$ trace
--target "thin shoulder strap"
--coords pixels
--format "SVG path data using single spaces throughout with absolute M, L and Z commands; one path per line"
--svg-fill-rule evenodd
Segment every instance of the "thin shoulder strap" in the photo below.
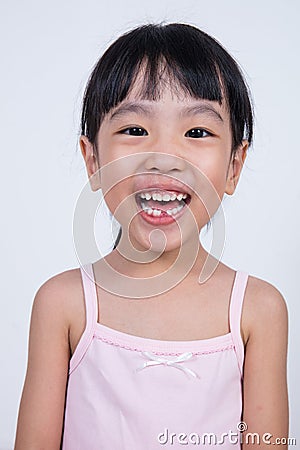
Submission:
M 70 360 L 70 366 L 69 373 L 71 373 L 78 365 L 82 359 L 88 348 L 92 340 L 94 334 L 95 326 L 97 322 L 98 310 L 97 294 L 95 281 L 94 276 L 92 262 L 87 264 L 83 265 L 80 269 L 84 294 L 85 310 L 86 323 L 84 331 Z
M 230 329 L 234 345 L 240 371 L 242 376 L 243 374 L 244 350 L 244 345 L 241 334 L 241 321 L 242 309 L 245 291 L 248 279 L 248 274 L 243 271 L 237 271 L 235 277 L 231 298 L 230 303 L 230 312 L 229 317 L 230 325 Z
M 85 303 L 86 317 L 86 329 L 94 329 L 95 324 L 97 321 L 98 311 L 98 307 L 96 286 L 93 269 L 92 263 L 84 264 L 80 269 L 81 273 L 84 292 Z

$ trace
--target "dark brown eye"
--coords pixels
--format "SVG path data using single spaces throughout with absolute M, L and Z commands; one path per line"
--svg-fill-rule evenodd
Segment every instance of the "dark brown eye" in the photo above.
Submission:
M 186 137 L 195 138 L 203 138 L 211 135 L 209 132 L 204 129 L 200 128 L 194 128 L 190 130 L 185 134 Z
M 148 135 L 147 131 L 144 129 L 140 127 L 131 127 L 126 129 L 125 129 L 120 132 L 123 134 L 125 134 L 133 136 L 144 136 Z

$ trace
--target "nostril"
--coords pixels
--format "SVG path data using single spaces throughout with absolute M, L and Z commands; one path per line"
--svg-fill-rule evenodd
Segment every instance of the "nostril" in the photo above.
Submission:
M 169 172 L 177 173 L 183 170 L 185 166 L 185 160 L 174 155 L 163 153 L 150 153 L 145 162 L 145 169 L 153 172 L 166 173 L 171 173 Z

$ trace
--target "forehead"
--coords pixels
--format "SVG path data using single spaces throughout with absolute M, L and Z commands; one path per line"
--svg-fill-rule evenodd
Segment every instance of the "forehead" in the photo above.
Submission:
M 136 69 L 132 79 L 127 93 L 126 98 L 135 98 L 151 100 L 157 100 L 168 95 L 179 101 L 184 101 L 190 99 L 200 99 L 217 100 L 220 104 L 225 101 L 225 97 L 221 80 L 218 76 L 217 86 L 213 86 L 217 81 L 212 79 L 207 83 L 211 86 L 211 90 L 201 78 L 200 73 L 194 74 L 189 78 L 188 74 L 178 73 L 174 67 L 170 67 L 165 61 L 160 61 L 153 72 L 147 61 L 143 61 Z M 218 94 L 213 91 L 220 90 Z
M 158 98 L 154 99 L 148 99 L 143 96 L 139 80 L 137 80 L 127 97 L 108 113 L 107 118 L 109 121 L 118 119 L 130 115 L 145 116 L 149 118 L 154 118 L 163 115 L 167 120 L 175 116 L 181 119 L 186 117 L 201 116 L 220 124 L 229 124 L 229 114 L 225 103 L 203 99 L 197 99 L 191 96 L 178 86 L 175 90 L 171 84 L 164 84 L 160 89 L 160 94 Z
M 156 81 L 152 91 L 148 90 L 148 78 L 146 74 L 146 64 L 140 66 L 139 70 L 135 76 L 133 81 L 124 100 L 115 106 L 108 114 L 110 117 L 115 116 L 116 112 L 128 113 L 132 112 L 149 115 L 166 105 L 174 111 L 175 110 L 192 113 L 206 113 L 212 117 L 214 116 L 224 120 L 229 120 L 229 113 L 225 99 L 222 95 L 220 101 L 207 99 L 205 96 L 201 97 L 191 94 L 168 69 L 166 65 L 161 65 L 157 72 Z

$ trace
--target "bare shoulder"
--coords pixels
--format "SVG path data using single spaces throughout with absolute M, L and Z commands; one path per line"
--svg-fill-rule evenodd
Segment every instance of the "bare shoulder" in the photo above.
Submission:
M 49 308 L 64 308 L 67 306 L 71 299 L 77 296 L 78 298 L 78 291 L 80 287 L 81 282 L 80 273 L 80 269 L 70 269 L 55 275 L 50 278 L 43 283 L 38 289 L 35 296 L 35 303 L 39 304 Z
M 282 294 L 275 286 L 268 282 L 259 278 L 253 276 L 249 276 L 246 288 L 243 307 L 242 322 L 242 326 L 244 337 L 246 342 L 252 334 L 264 329 L 271 325 L 273 329 L 279 330 L 287 327 L 287 316 L 288 316 L 286 303 Z
M 70 290 L 71 292 L 74 287 L 76 290 L 76 284 L 80 283 L 80 271 L 80 268 L 70 269 L 55 275 L 46 280 L 39 288 L 37 292 L 39 294 L 48 295 L 60 293 L 58 294 L 62 295 L 66 295 L 70 294 Z
M 272 314 L 279 314 L 285 313 L 287 309 L 285 300 L 282 294 L 275 286 L 268 282 L 259 278 L 253 276 L 249 276 L 247 286 L 245 293 L 244 308 L 252 312 L 252 314 L 256 316 L 257 314 L 265 316 Z
M 85 311 L 83 299 L 83 291 L 80 271 L 79 267 L 62 272 L 51 277 L 42 284 L 37 291 L 34 299 L 33 310 L 33 314 L 41 316 L 41 319 L 50 320 L 52 318 L 62 326 L 73 333 L 77 329 L 79 334 L 82 332 L 85 322 Z

